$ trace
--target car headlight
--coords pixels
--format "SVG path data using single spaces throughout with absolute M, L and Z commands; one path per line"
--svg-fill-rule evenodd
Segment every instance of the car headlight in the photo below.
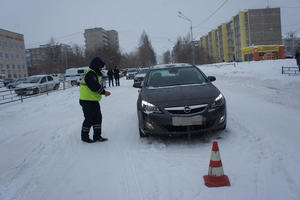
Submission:
M 156 113 L 161 113 L 161 112 L 158 107 L 146 101 L 142 100 L 141 105 L 142 103 L 142 108 L 143 112 L 147 113 L 145 114 Z
M 222 94 L 221 93 L 217 96 L 219 97 L 216 97 L 211 107 L 213 108 L 218 107 L 224 104 L 224 98 Z

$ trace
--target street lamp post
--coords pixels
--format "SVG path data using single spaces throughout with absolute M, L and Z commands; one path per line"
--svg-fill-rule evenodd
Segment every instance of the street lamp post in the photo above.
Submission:
M 192 20 L 185 16 L 182 12 L 178 11 L 178 17 L 190 22 L 191 39 L 192 51 L 192 64 L 195 64 L 194 48 L 193 37 Z

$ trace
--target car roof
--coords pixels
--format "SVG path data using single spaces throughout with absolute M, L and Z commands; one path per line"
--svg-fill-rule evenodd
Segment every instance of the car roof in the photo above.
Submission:
M 32 76 L 29 77 L 38 77 L 51 76 L 49 75 L 34 75 Z
M 174 63 L 170 64 L 166 64 L 156 65 L 150 68 L 153 69 L 158 69 L 171 68 L 175 68 L 186 67 L 190 67 L 194 66 L 192 64 L 182 63 Z

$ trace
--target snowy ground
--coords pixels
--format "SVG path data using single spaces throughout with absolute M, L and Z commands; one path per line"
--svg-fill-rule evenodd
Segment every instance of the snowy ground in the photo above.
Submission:
M 18 102 L 0 106 L 0 200 L 16 199 L 37 200 L 68 199 L 77 200 L 88 199 L 157 200 L 228 199 L 232 200 L 249 199 L 300 199 L 300 174 L 299 170 L 300 160 L 300 76 L 291 76 L 281 75 L 281 66 L 296 66 L 293 60 L 241 63 L 237 65 L 199 66 L 208 75 L 214 75 L 218 80 L 214 83 L 223 93 L 227 99 L 228 113 L 228 127 L 226 131 L 211 135 L 208 140 L 203 137 L 196 137 L 190 142 L 184 138 L 174 138 L 166 139 L 152 138 L 140 139 L 138 135 L 136 105 L 138 90 L 132 87 L 132 80 L 121 79 L 121 87 L 108 88 L 113 94 L 109 97 L 104 97 L 101 103 L 103 118 L 103 135 L 110 140 L 105 143 L 88 144 L 80 142 L 80 129 L 83 118 L 81 108 L 78 103 L 79 88 L 74 88 L 28 99 L 22 103 Z M 218 141 L 225 173 L 230 179 L 231 187 L 215 188 L 208 188 L 204 185 L 203 176 L 207 174 L 213 140 Z

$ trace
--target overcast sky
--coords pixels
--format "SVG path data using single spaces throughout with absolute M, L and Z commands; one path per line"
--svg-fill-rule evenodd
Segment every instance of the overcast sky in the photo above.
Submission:
M 200 36 L 205 34 L 222 23 L 230 21 L 232 16 L 236 15 L 240 11 L 247 9 L 265 8 L 269 2 L 270 7 L 282 7 L 281 12 L 282 33 L 284 34 L 290 31 L 296 31 L 300 34 L 300 0 L 194 0 L 46 0 L 5 0 L 1 0 L 0 23 L 0 28 L 20 33 L 24 35 L 26 48 L 32 48 L 49 42 L 51 37 L 60 43 L 84 45 L 83 29 L 98 27 L 102 27 L 107 30 L 116 30 L 119 34 L 119 41 L 122 52 L 131 52 L 137 48 L 141 34 L 144 30 L 149 36 L 155 51 L 159 55 L 172 48 L 173 44 L 179 36 L 185 36 L 190 30 L 190 23 L 176 16 L 179 10 L 186 16 L 192 20 L 193 26 L 198 26 L 193 29 L 194 39 L 199 40 Z M 225 3 L 213 16 L 206 20 L 220 6 Z

